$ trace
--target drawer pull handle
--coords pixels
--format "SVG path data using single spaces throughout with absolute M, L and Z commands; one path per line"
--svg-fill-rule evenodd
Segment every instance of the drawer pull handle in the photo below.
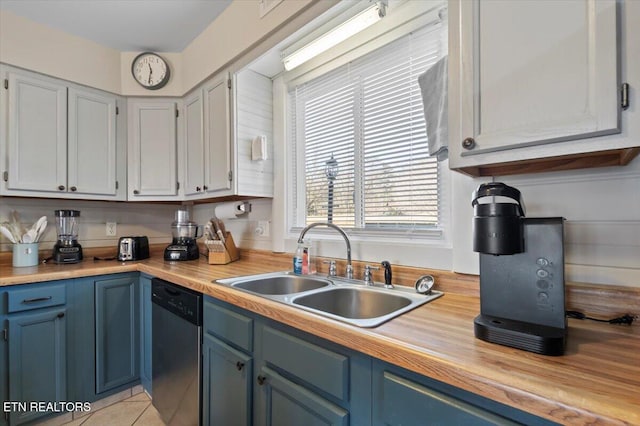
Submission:
M 45 297 L 41 297 L 29 299 L 24 299 L 22 302 L 22 303 L 27 304 L 40 302 L 50 300 L 52 299 L 52 296 L 47 296 Z
M 265 382 L 267 378 L 265 376 L 259 375 L 257 378 L 257 383 L 262 386 Z
M 238 371 L 241 371 L 243 368 L 245 364 L 239 361 L 237 362 L 236 363 L 236 367 Z

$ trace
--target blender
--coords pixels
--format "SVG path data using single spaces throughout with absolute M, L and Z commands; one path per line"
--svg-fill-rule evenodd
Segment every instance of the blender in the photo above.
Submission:
M 53 248 L 52 259 L 54 263 L 77 263 L 83 259 L 82 248 L 77 240 L 78 234 L 78 224 L 80 213 L 78 210 L 55 210 L 56 227 L 57 235 L 57 240 Z
M 187 260 L 194 260 L 199 258 L 200 254 L 196 239 L 202 236 L 202 231 L 203 227 L 189 220 L 189 212 L 186 210 L 177 210 L 175 214 L 175 220 L 171 225 L 173 239 L 170 245 L 164 250 L 164 260 L 176 260 L 180 261 Z

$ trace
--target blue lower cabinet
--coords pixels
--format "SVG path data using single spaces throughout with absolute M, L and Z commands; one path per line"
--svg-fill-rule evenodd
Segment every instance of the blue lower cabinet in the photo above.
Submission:
M 203 425 L 248 426 L 252 424 L 252 392 L 253 358 L 235 349 L 214 337 L 205 334 L 203 341 L 203 384 Z
M 0 338 L 0 401 L 10 401 L 8 389 L 8 363 L 7 358 L 8 342 L 4 338 Z M 4 330 L 8 330 L 7 322 L 4 315 L 0 311 L 0 325 L 4 334 Z M 0 426 L 6 426 L 8 423 L 8 413 L 3 412 L 0 416 Z M 3 294 L 0 291 L 0 296 Z
M 218 300 L 205 295 L 203 325 L 203 421 L 205 425 L 259 426 L 318 425 L 371 425 L 371 358 Z
M 265 409 L 262 413 L 258 413 L 261 417 L 261 423 L 271 426 L 296 426 L 300 425 L 311 426 L 349 426 L 349 412 L 345 409 L 338 406 L 328 401 L 307 389 L 288 380 L 269 368 L 263 367 L 257 381 L 265 395 Z
M 66 311 L 64 307 L 41 309 L 8 316 L 8 329 L 9 401 L 16 403 L 24 403 L 28 404 L 32 402 L 53 403 L 67 400 L 67 390 L 66 369 L 67 361 L 66 336 L 67 332 Z M 27 422 L 51 413 L 46 407 L 31 411 L 30 407 L 16 407 L 10 413 L 9 423 L 15 425 Z
M 376 360 L 373 369 L 373 426 L 389 425 L 475 425 L 553 425 L 554 423 L 454 387 Z
M 140 310 L 138 282 L 140 276 L 135 275 L 104 279 L 95 281 L 95 345 L 96 351 L 95 366 L 96 393 L 99 394 L 139 380 L 140 356 L 139 348 L 140 342 Z
M 140 367 L 140 377 L 141 383 L 145 391 L 152 396 L 152 384 L 151 386 L 152 371 L 151 340 L 152 340 L 151 301 L 151 277 L 144 274 L 140 275 Z

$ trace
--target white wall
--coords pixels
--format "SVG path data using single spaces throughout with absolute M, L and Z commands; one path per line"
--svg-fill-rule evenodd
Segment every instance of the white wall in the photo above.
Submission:
M 0 62 L 20 67 L 114 93 L 120 93 L 121 72 L 120 67 L 120 52 L 100 45 L 91 41 L 42 25 L 2 9 L 0 9 Z
M 134 81 L 131 75 L 131 61 L 139 52 L 119 52 L 93 42 L 29 20 L 5 10 L 0 10 L 0 62 L 27 69 L 125 96 L 182 96 L 202 81 L 226 67 L 234 60 L 266 38 L 280 31 L 285 25 L 297 27 L 335 4 L 337 0 L 324 0 L 318 3 L 311 0 L 285 0 L 260 19 L 258 0 L 236 0 L 231 3 L 216 20 L 212 23 L 181 52 L 161 53 L 171 65 L 172 76 L 168 84 L 161 89 L 153 91 L 145 90 Z
M 48 224 L 46 232 L 41 242 L 40 249 L 51 249 L 56 241 L 56 231 L 54 210 L 61 209 L 69 209 L 80 210 L 78 241 L 84 247 L 113 247 L 115 252 L 119 237 L 145 235 L 149 238 L 151 244 L 168 244 L 171 240 L 171 224 L 174 220 L 174 213 L 180 206 L 157 204 L 87 201 L 21 198 L 15 197 L 0 197 L 0 222 L 8 221 L 12 210 L 17 211 L 22 225 L 29 227 L 43 215 L 47 216 Z M 106 222 L 117 222 L 117 235 L 113 237 L 106 237 Z M 12 245 L 4 236 L 0 236 L 0 251 L 12 251 Z
M 255 199 L 248 202 L 251 204 L 251 212 L 236 218 L 228 219 L 224 219 L 223 221 L 228 231 L 232 233 L 234 241 L 238 247 L 249 249 L 272 250 L 271 235 L 258 235 L 256 232 L 260 221 L 268 221 L 271 226 L 271 213 L 272 201 L 269 199 Z M 198 204 L 193 207 L 191 218 L 199 224 L 206 224 L 208 220 L 215 216 L 215 207 L 222 203 L 213 203 L 209 204 Z

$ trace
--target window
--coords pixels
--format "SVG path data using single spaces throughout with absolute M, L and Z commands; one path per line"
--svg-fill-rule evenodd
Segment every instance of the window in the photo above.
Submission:
M 314 79 L 289 87 L 289 131 L 298 165 L 294 167 L 293 182 L 294 227 L 302 227 L 310 223 L 330 221 L 347 229 L 407 231 L 435 230 L 441 225 L 440 189 L 443 177 L 436 159 L 428 154 L 426 128 L 418 77 L 446 53 L 446 43 L 441 42 L 447 26 L 437 22 L 405 36 Z

